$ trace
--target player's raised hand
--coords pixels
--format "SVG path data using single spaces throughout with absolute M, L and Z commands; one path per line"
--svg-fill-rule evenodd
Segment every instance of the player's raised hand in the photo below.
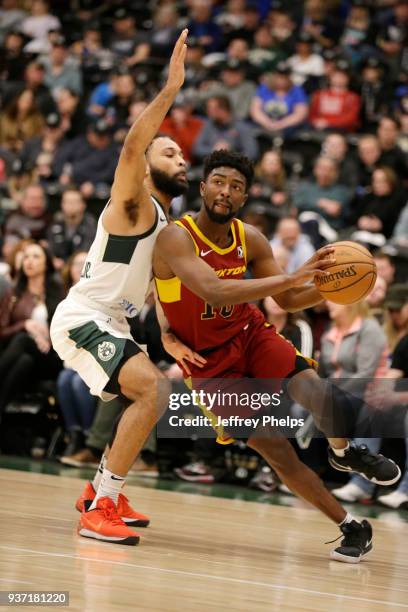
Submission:
M 187 47 L 186 42 L 188 34 L 188 29 L 184 29 L 180 35 L 175 45 L 170 61 L 167 82 L 167 86 L 177 91 L 181 88 L 184 82 L 185 74 L 185 69 L 184 65 Z

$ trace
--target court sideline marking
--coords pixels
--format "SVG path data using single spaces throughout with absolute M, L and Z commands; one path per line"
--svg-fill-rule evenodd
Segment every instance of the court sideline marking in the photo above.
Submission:
M 242 584 L 303 593 L 311 595 L 317 595 L 344 599 L 349 600 L 408 609 L 408 604 L 404 604 L 390 601 L 365 598 L 319 591 L 289 586 L 235 578 L 199 573 L 176 570 L 116 561 L 97 559 L 64 553 L 54 553 L 30 549 L 6 546 L 0 546 L 0 549 L 18 552 L 25 552 L 36 555 L 42 555 L 46 556 L 68 558 L 85 561 L 129 567 L 137 569 L 143 569 L 165 573 L 228 582 L 236 584 Z

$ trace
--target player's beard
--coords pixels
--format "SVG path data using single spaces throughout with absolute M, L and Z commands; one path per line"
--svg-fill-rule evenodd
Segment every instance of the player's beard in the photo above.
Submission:
M 171 176 L 157 168 L 150 166 L 150 173 L 151 179 L 156 189 L 166 195 L 173 197 L 177 197 L 181 195 L 187 191 L 188 187 L 188 182 L 184 183 L 179 180 L 177 176 Z
M 205 201 L 204 202 L 204 206 L 206 210 L 208 216 L 211 221 L 218 224 L 225 224 L 229 222 L 235 216 L 235 212 L 231 210 L 227 213 L 226 214 L 218 213 L 213 210 L 209 207 Z

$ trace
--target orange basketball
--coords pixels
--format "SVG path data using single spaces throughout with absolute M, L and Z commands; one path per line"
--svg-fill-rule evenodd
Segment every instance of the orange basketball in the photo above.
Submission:
M 331 244 L 335 247 L 335 251 L 332 256 L 336 259 L 336 263 L 325 270 L 330 273 L 326 276 L 320 274 L 315 277 L 314 281 L 317 288 L 323 298 L 335 303 L 345 305 L 354 303 L 361 300 L 370 292 L 374 285 L 377 277 L 376 266 L 373 257 L 367 249 L 359 244 L 351 241 L 342 241 Z

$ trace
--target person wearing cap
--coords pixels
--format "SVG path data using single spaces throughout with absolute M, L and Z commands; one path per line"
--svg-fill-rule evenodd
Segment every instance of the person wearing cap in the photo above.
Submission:
M 61 34 L 53 37 L 51 49 L 48 57 L 42 60 L 45 70 L 45 75 L 44 82 L 49 88 L 54 95 L 61 89 L 65 88 L 73 91 L 81 96 L 83 88 L 81 70 L 75 61 L 70 57 L 66 39 Z
M 215 95 L 228 96 L 231 102 L 234 114 L 237 119 L 248 119 L 251 102 L 256 90 L 255 84 L 251 81 L 246 79 L 247 63 L 236 59 L 231 58 L 220 64 L 220 80 L 215 82 L 208 90 L 205 90 L 204 94 L 206 99 Z
M 360 96 L 353 92 L 349 88 L 349 68 L 347 62 L 340 60 L 336 63 L 336 68 L 329 78 L 329 84 L 327 88 L 322 90 L 317 91 L 313 94 L 310 108 L 309 121 L 312 127 L 318 130 L 333 129 L 342 130 L 346 132 L 353 132 L 357 130 L 360 121 L 359 117 L 361 101 Z
M 31 139 L 26 142 L 21 152 L 20 159 L 23 167 L 30 169 L 36 169 L 38 178 L 42 184 L 47 183 L 52 180 L 57 180 L 57 177 L 53 176 L 51 168 L 54 157 L 57 150 L 62 144 L 64 135 L 61 126 L 61 119 L 58 113 L 54 112 L 48 114 L 45 118 L 45 125 L 42 134 Z M 47 164 L 48 170 L 39 167 L 43 163 L 44 157 L 40 158 L 46 153 L 48 160 Z
M 300 32 L 296 41 L 296 53 L 288 59 L 288 64 L 292 70 L 291 74 L 292 80 L 295 85 L 302 86 L 309 81 L 316 80 L 324 74 L 324 62 L 322 56 L 313 52 L 313 45 L 314 41 L 312 36 L 306 32 Z
M 89 126 L 87 133 L 68 142 L 58 151 L 53 164 L 53 173 L 60 177 L 60 184 L 64 187 L 73 183 L 78 187 L 85 198 L 93 196 L 98 185 L 104 187 L 112 182 L 119 154 L 117 147 L 112 141 L 110 126 L 102 119 L 100 119 Z
M 374 44 L 373 30 L 371 21 L 370 10 L 367 4 L 366 0 L 354 0 L 349 13 L 345 24 L 343 33 L 340 39 L 340 44 L 342 49 L 353 64 L 357 64 L 362 58 L 371 56 L 375 51 Z
M 307 118 L 308 110 L 308 106 L 306 94 L 302 88 L 293 84 L 290 75 L 291 70 L 288 64 L 281 62 L 276 67 L 272 73 L 265 74 L 263 81 L 256 90 L 255 95 L 252 101 L 250 113 L 253 121 L 259 126 L 271 133 L 279 132 L 288 135 L 294 132 L 297 128 L 301 127 Z
M 113 19 L 113 32 L 109 41 L 109 47 L 118 59 L 124 61 L 126 65 L 132 66 L 145 60 L 150 55 L 150 46 L 148 34 L 137 29 L 135 19 L 132 13 L 125 8 L 119 8 L 114 12 Z
M 45 69 L 41 62 L 35 60 L 28 63 L 25 68 L 24 77 L 24 81 L 27 88 L 33 92 L 34 98 L 38 108 L 44 116 L 45 116 L 56 111 L 56 104 L 51 94 L 49 87 L 44 83 L 45 77 Z
M 389 112 L 393 97 L 393 93 L 387 83 L 382 62 L 376 57 L 370 57 L 365 60 L 361 66 L 361 82 L 360 86 L 361 106 L 361 113 L 362 129 L 365 131 L 374 131 L 380 119 Z

